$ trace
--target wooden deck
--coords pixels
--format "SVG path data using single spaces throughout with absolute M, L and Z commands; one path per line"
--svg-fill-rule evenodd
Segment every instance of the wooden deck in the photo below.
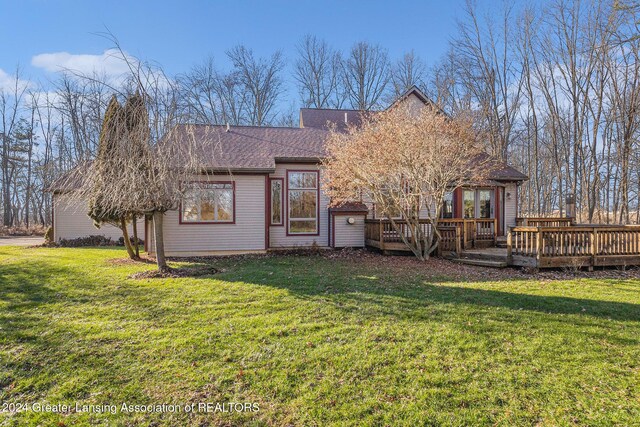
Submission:
M 438 225 L 442 238 L 439 248 L 438 254 L 448 256 L 504 259 L 508 265 L 539 268 L 589 268 L 611 266 L 640 266 L 640 226 L 636 225 L 619 226 L 583 225 L 574 225 L 570 218 L 528 218 L 518 222 L 537 225 L 520 225 L 509 229 L 506 240 L 506 248 L 495 248 L 497 224 L 495 219 L 455 219 L 441 220 Z M 402 240 L 401 232 L 408 241 L 411 237 L 410 228 L 403 221 L 397 221 L 399 233 L 389 220 L 369 220 L 365 221 L 365 245 L 387 252 L 404 251 L 409 250 Z M 422 231 L 426 233 L 432 232 L 429 220 L 420 220 Z
M 529 266 L 540 268 L 569 267 L 579 268 L 584 267 L 591 269 L 597 266 L 625 266 L 640 265 L 640 226 L 621 226 L 578 225 L 566 227 L 542 227 L 518 226 L 511 228 L 507 238 L 507 257 L 510 265 Z
M 476 247 L 483 247 L 494 246 L 496 241 L 497 220 L 493 218 L 485 219 L 439 219 L 438 228 L 442 237 L 439 249 L 440 253 L 452 251 L 460 254 L 460 250 Z M 367 246 L 390 252 L 403 251 L 409 251 L 401 236 L 410 241 L 412 237 L 411 230 L 406 221 L 398 220 L 394 221 L 399 229 L 395 228 L 390 220 L 365 219 L 365 242 Z M 419 222 L 423 233 L 432 233 L 432 222 L 422 218 Z

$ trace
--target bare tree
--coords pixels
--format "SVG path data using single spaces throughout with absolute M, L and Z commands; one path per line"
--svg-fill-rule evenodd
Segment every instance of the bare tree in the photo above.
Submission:
M 247 122 L 247 96 L 239 80 L 237 73 L 221 73 L 214 66 L 213 58 L 208 58 L 205 62 L 192 68 L 190 71 L 179 77 L 178 82 L 180 89 L 180 101 L 182 110 L 190 120 L 196 123 L 215 124 L 222 124 L 229 123 L 235 125 L 240 125 Z
M 12 204 L 12 186 L 17 169 L 17 165 L 14 161 L 14 151 L 15 146 L 12 137 L 16 126 L 19 120 L 23 97 L 27 89 L 26 85 L 20 79 L 21 74 L 20 69 L 18 66 L 12 80 L 11 92 L 0 88 L 0 118 L 2 127 L 0 130 L 0 137 L 2 141 L 2 148 L 0 154 L 0 164 L 2 175 L 2 196 L 3 224 L 10 227 L 13 223 Z
M 426 68 L 424 62 L 417 56 L 413 50 L 404 54 L 401 59 L 400 59 L 394 63 L 390 74 L 393 91 L 393 96 L 396 98 L 405 92 L 414 85 L 418 87 L 425 87 Z
M 372 45 L 366 42 L 358 42 L 351 49 L 347 57 L 343 62 L 343 73 L 344 85 L 352 108 L 360 110 L 370 110 L 379 106 L 390 79 L 390 68 L 387 51 L 378 45 Z
M 238 80 L 247 94 L 248 124 L 256 126 L 261 126 L 269 124 L 275 115 L 275 108 L 284 90 L 283 81 L 280 75 L 285 64 L 280 51 L 275 52 L 270 58 L 255 58 L 252 50 L 240 45 L 228 51 L 227 55 L 232 62 Z
M 496 24 L 489 20 L 483 26 L 478 17 L 478 13 L 472 1 L 468 0 L 465 8 L 466 20 L 459 22 L 459 34 L 456 38 L 453 45 L 456 51 L 457 67 L 461 80 L 473 96 L 481 111 L 489 140 L 490 153 L 506 161 L 516 118 L 521 92 L 522 73 L 514 54 L 513 40 L 510 35 L 514 33 L 512 26 L 513 19 L 512 15 L 513 5 L 506 4 L 500 17 L 500 22 Z
M 301 101 L 305 107 L 322 108 L 340 108 L 345 100 L 341 76 L 342 61 L 339 53 L 335 51 L 323 40 L 311 35 L 306 35 L 297 47 L 298 58 L 295 63 L 294 76 L 298 84 Z
M 128 88 L 135 88 L 135 94 L 128 93 L 122 119 L 112 122 L 115 129 L 111 129 L 116 138 L 109 150 L 109 161 L 117 164 L 112 173 L 100 173 L 101 162 L 93 162 L 91 167 L 80 170 L 82 187 L 72 195 L 82 200 L 97 200 L 101 209 L 107 211 L 110 216 L 134 220 L 137 214 L 149 215 L 153 220 L 153 233 L 158 270 L 162 272 L 169 270 L 165 255 L 163 233 L 163 218 L 166 211 L 177 208 L 185 191 L 185 183 L 206 173 L 208 165 L 215 154 L 211 139 L 196 140 L 190 127 L 180 126 L 182 117 L 178 113 L 177 86 L 159 67 L 136 59 L 132 60 L 121 48 L 116 39 L 112 38 L 117 50 L 129 67 Z
M 361 199 L 375 203 L 376 211 L 387 217 L 403 241 L 420 260 L 427 259 L 437 247 L 439 240 L 438 222 L 446 193 L 468 183 L 483 180 L 489 168 L 489 157 L 483 154 L 471 124 L 461 119 L 451 119 L 430 108 L 424 108 L 419 113 L 403 104 L 391 109 L 369 116 L 360 127 L 350 127 L 347 133 L 332 131 L 329 137 L 324 187 L 335 204 Z M 426 231 L 420 221 L 421 217 L 430 220 L 430 227 Z M 406 222 L 409 232 L 404 232 L 399 222 Z

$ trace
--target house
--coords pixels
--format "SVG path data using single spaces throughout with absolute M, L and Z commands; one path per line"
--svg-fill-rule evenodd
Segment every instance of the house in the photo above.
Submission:
M 325 142 L 330 122 L 339 128 L 361 121 L 362 112 L 352 110 L 306 109 L 300 111 L 300 128 L 194 125 L 176 129 L 177 139 L 182 132 L 195 139 L 214 138 L 218 141 L 207 176 L 194 176 L 193 190 L 187 192 L 179 208 L 166 213 L 163 232 L 167 255 L 180 256 L 261 252 L 275 249 L 316 247 L 320 248 L 363 247 L 365 243 L 365 223 L 375 218 L 375 211 L 360 203 L 352 203 L 337 207 L 330 207 L 330 201 L 321 186 L 322 172 L 321 160 L 325 155 Z M 507 227 L 516 225 L 518 185 L 528 177 L 506 164 L 493 171 L 486 185 L 459 189 L 448 195 L 443 213 L 444 219 L 475 218 L 493 221 L 493 235 L 504 235 Z M 81 204 L 69 202 L 68 191 L 59 188 L 54 193 L 54 237 L 56 241 L 85 235 L 118 232 L 110 229 L 94 229 Z M 428 98 L 414 86 L 392 104 L 408 103 L 418 109 L 431 104 Z M 153 249 L 151 222 L 144 224 L 147 248 Z

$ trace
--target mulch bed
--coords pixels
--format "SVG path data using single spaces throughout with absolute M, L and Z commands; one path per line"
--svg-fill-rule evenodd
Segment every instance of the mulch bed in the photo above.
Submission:
M 110 259 L 106 261 L 109 264 L 118 266 L 119 265 L 135 265 L 140 263 L 151 264 L 156 264 L 156 259 L 149 257 L 141 256 L 139 260 L 135 260 L 130 258 L 120 258 Z
M 162 271 L 155 269 L 137 273 L 130 275 L 129 278 L 138 280 L 145 279 L 168 278 L 175 278 L 198 277 L 212 275 L 222 271 L 212 266 L 204 265 L 206 266 L 200 266 L 185 268 L 172 268 Z

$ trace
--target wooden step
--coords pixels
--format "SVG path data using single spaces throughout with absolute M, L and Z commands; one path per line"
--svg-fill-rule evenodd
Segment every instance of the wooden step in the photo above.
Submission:
M 503 268 L 507 267 L 507 261 L 500 261 L 481 259 L 458 258 L 454 258 L 452 261 L 468 265 L 472 265 L 479 266 L 495 268 Z
M 503 262 L 506 262 L 507 257 L 506 252 L 504 254 L 498 254 L 490 252 L 472 251 L 463 251 L 458 258 L 468 259 L 472 259 Z

